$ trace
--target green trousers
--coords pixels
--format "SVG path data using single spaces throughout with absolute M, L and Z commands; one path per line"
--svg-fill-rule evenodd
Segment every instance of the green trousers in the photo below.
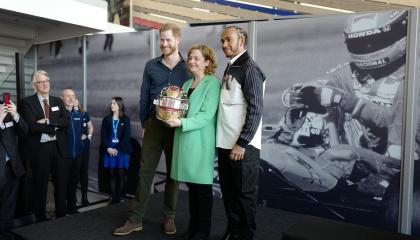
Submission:
M 142 221 L 149 199 L 155 173 L 163 151 L 164 151 L 165 155 L 167 171 L 164 198 L 164 216 L 168 218 L 175 218 L 175 211 L 178 195 L 178 182 L 170 178 L 170 174 L 172 158 L 172 154 L 174 130 L 165 126 L 162 122 L 151 116 L 145 123 L 145 133 L 142 142 L 142 151 L 140 173 L 136 194 L 130 209 L 129 217 L 129 221 L 138 223 Z

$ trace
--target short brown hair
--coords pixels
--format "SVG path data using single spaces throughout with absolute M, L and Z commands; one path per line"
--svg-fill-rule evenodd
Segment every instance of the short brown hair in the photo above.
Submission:
M 171 30 L 173 34 L 174 37 L 180 38 L 181 36 L 181 29 L 176 25 L 172 23 L 166 23 L 162 25 L 161 26 L 159 30 L 160 35 L 163 32 Z
M 204 58 L 207 62 L 207 60 L 209 61 L 209 65 L 205 67 L 205 74 L 214 74 L 217 67 L 216 59 L 215 54 L 213 49 L 205 45 L 200 45 L 202 44 L 198 45 L 195 45 L 191 47 L 188 51 L 188 58 L 191 53 L 192 50 L 199 50 L 202 54 Z

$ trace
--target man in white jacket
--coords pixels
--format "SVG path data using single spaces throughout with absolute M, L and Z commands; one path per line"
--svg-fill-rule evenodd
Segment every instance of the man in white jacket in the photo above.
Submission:
M 247 32 L 238 26 L 229 26 L 224 29 L 221 38 L 222 48 L 229 61 L 223 77 L 218 114 L 216 147 L 218 151 L 219 171 L 220 182 L 228 223 L 227 231 L 222 239 L 239 239 L 244 240 L 253 239 L 256 227 L 255 221 L 257 192 L 256 188 L 258 176 L 261 144 L 261 130 L 265 76 L 258 66 L 246 52 Z

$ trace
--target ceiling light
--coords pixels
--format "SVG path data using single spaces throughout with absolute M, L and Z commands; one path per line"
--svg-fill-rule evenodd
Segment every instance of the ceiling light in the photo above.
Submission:
M 313 4 L 303 3 L 299 3 L 300 5 L 310 7 L 322 9 L 334 11 L 345 13 L 354 13 L 354 11 L 347 10 L 335 8 L 327 7 Z
M 271 6 L 260 4 L 252 3 L 244 1 L 236 0 L 227 0 L 230 2 L 234 2 L 243 4 L 255 6 L 260 7 L 271 9 L 273 9 L 273 6 Z
M 157 17 L 164 18 L 166 19 L 175 21 L 183 23 L 187 23 L 186 21 L 170 17 L 157 14 L 151 13 L 149 15 Z
M 198 8 L 194 7 L 192 9 L 199 11 L 205 12 L 208 13 L 211 11 L 207 9 Z

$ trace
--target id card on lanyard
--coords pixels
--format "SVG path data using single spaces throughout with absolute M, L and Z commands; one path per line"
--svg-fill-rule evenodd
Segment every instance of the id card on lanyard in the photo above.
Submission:
M 112 143 L 118 143 L 119 141 L 119 140 L 117 136 L 118 136 L 117 134 L 118 130 L 119 118 L 118 120 L 114 120 L 113 118 L 112 122 L 113 130 L 114 135 L 112 139 Z M 116 124 L 113 123 L 115 122 Z

